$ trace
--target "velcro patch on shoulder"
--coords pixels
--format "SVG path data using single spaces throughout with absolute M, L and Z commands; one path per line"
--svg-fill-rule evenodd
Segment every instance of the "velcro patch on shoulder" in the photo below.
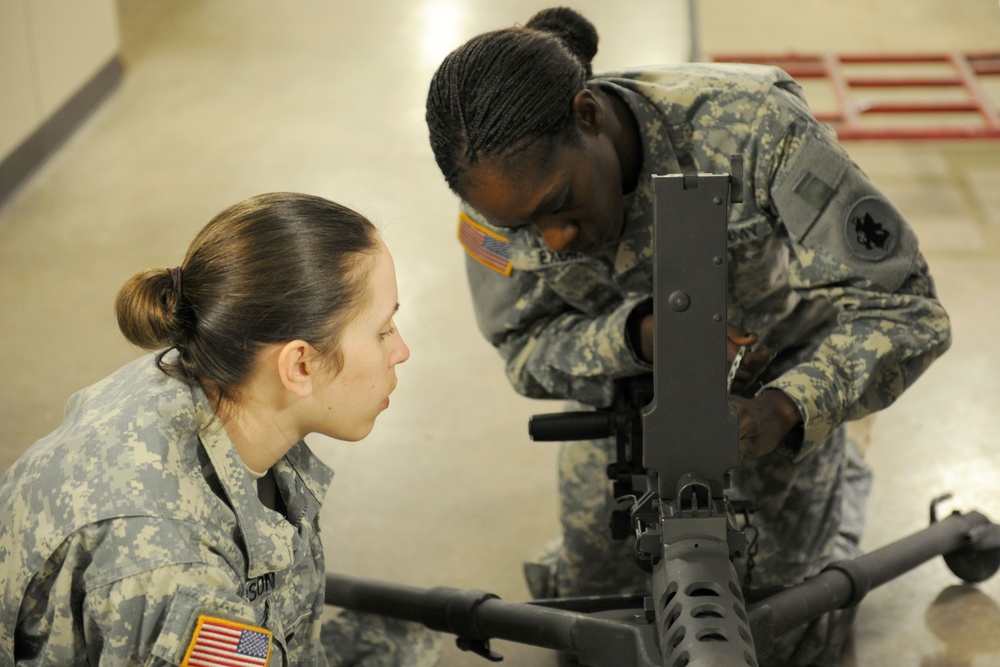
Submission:
M 270 654 L 272 635 L 267 629 L 248 625 L 216 617 L 201 615 L 198 619 L 192 638 L 180 667 L 210 667 L 227 665 L 233 667 L 262 667 L 267 664 Z
M 880 261 L 893 253 L 897 244 L 900 228 L 900 223 L 894 210 L 878 197 L 866 196 L 858 200 L 852 207 L 844 224 L 845 239 L 850 250 L 859 258 L 870 261 Z
M 510 257 L 510 243 L 509 239 L 477 223 L 464 213 L 459 213 L 458 235 L 459 241 L 468 253 L 479 262 L 502 275 L 509 276 L 512 271 L 512 265 Z

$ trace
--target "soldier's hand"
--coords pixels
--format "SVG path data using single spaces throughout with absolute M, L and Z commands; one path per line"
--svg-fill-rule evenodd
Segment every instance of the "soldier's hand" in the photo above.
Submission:
M 748 348 L 743 357 L 734 377 L 731 389 L 732 393 L 737 393 L 751 384 L 765 369 L 774 357 L 774 352 L 771 348 L 763 347 L 756 349 L 751 349 L 758 341 L 757 335 L 741 333 L 731 325 L 727 325 L 727 371 L 731 366 L 740 347 L 744 345 Z
M 652 362 L 654 354 L 654 345 L 653 341 L 654 333 L 654 323 L 653 314 L 643 317 L 640 327 L 640 339 L 641 343 L 640 350 L 640 354 L 643 359 L 648 362 Z
M 749 458 L 756 458 L 768 454 L 776 448 L 790 431 L 802 421 L 797 406 L 786 394 L 778 390 L 766 390 L 756 397 L 748 398 L 730 395 L 727 400 L 738 409 L 739 415 L 739 444 L 741 456 Z

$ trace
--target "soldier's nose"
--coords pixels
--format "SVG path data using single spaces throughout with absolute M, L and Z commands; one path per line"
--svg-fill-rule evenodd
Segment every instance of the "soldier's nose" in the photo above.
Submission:
M 559 252 L 565 251 L 570 245 L 576 237 L 578 233 L 578 229 L 576 225 L 572 223 L 554 225 L 547 225 L 540 227 L 540 234 L 547 247 L 554 251 Z

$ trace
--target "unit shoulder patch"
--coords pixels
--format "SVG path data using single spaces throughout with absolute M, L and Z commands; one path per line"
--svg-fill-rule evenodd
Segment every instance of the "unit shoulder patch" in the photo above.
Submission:
M 262 667 L 268 663 L 272 638 L 271 632 L 266 629 L 207 615 L 201 615 L 198 619 L 192 638 L 180 667 L 241 667 L 245 666 Z
M 844 224 L 844 230 L 846 241 L 851 251 L 859 258 L 871 261 L 879 261 L 892 254 L 897 244 L 900 228 L 900 224 L 896 214 L 892 208 L 877 197 L 868 196 L 860 199 L 853 206 Z
M 509 239 L 477 223 L 464 213 L 459 213 L 458 239 L 470 256 L 489 268 L 508 277 L 512 271 L 510 244 Z

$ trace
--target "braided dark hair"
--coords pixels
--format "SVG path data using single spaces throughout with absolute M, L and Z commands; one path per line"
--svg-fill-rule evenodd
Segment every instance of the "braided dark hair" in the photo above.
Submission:
M 574 96 L 585 87 L 591 75 L 591 61 L 597 51 L 598 36 L 595 28 L 587 19 L 572 9 L 558 7 L 540 11 L 526 25 L 482 34 L 470 40 L 447 56 L 432 79 L 426 105 L 426 118 L 435 159 L 451 189 L 461 195 L 463 172 L 481 160 L 506 155 L 515 149 L 522 150 L 538 139 L 554 137 L 572 127 L 572 104 Z

